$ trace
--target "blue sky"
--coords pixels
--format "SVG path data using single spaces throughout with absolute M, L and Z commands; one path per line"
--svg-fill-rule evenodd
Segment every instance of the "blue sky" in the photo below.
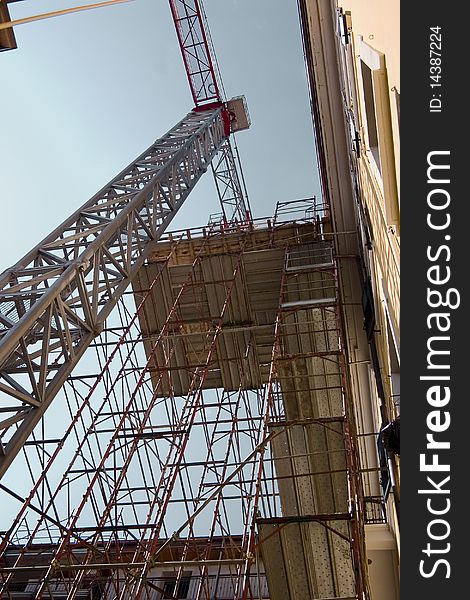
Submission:
M 16 27 L 18 50 L 0 53 L 0 165 L 1 199 L 0 272 L 12 265 L 152 143 L 192 109 L 192 101 L 167 0 L 135 0 L 130 3 L 65 16 Z M 204 4 L 227 96 L 246 95 L 252 123 L 250 130 L 241 132 L 237 138 L 252 209 L 255 217 L 272 215 L 276 202 L 320 194 L 296 0 L 205 0 Z M 210 213 L 218 212 L 219 208 L 211 176 L 207 172 L 190 196 L 174 223 L 174 227 L 193 227 L 205 224 Z M 71 0 L 26 0 L 9 6 L 13 19 L 85 3 Z

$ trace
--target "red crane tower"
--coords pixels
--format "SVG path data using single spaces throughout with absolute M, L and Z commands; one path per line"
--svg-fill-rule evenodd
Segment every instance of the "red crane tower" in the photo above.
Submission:
M 222 90 L 222 83 L 217 76 L 208 36 L 209 31 L 206 25 L 202 7 L 197 0 L 169 0 L 186 71 L 196 111 L 225 106 L 230 119 L 232 132 L 249 127 L 248 111 L 243 97 L 235 98 L 228 102 L 223 101 Z M 227 137 L 212 164 L 215 183 L 222 211 L 221 219 L 225 226 L 250 224 L 252 219 L 250 206 L 244 183 L 238 155 L 234 154 L 229 136 Z

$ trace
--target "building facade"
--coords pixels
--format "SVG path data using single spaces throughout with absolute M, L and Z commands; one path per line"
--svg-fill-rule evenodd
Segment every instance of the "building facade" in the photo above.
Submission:
M 326 0 L 299 0 L 298 4 L 311 99 L 311 104 L 323 192 L 331 207 L 333 225 L 339 245 L 359 256 L 357 274 L 350 272 L 350 289 L 355 301 L 363 305 L 363 330 L 360 335 L 351 323 L 347 324 L 352 380 L 356 391 L 355 400 L 356 419 L 361 449 L 361 458 L 365 496 L 379 492 L 386 504 L 387 523 L 379 526 L 366 525 L 366 541 L 371 561 L 369 571 L 374 598 L 396 598 L 399 555 L 399 498 L 400 349 L 399 314 L 400 206 L 399 192 L 400 176 L 400 101 L 399 2 L 348 0 L 341 2 Z M 372 475 L 374 466 L 379 466 L 380 478 Z M 349 237 L 349 248 L 344 241 L 350 231 L 358 232 Z

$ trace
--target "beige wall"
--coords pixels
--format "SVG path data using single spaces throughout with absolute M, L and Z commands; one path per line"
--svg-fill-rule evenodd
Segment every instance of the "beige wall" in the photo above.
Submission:
M 357 92 L 357 98 L 349 99 L 355 108 L 356 125 L 361 137 L 360 157 L 356 162 L 361 201 L 367 212 L 372 240 L 372 250 L 367 252 L 368 268 L 374 294 L 376 318 L 375 337 L 386 398 L 388 415 L 391 420 L 399 414 L 397 376 L 399 372 L 400 318 L 400 248 L 399 228 L 400 150 L 399 115 L 400 71 L 400 5 L 399 1 L 373 0 L 339 0 L 335 7 L 348 14 L 351 38 L 354 85 L 349 85 L 349 90 Z M 389 165 L 382 165 L 382 173 L 378 170 L 368 143 L 367 120 L 361 61 L 377 61 L 383 66 L 381 79 L 373 79 L 377 118 L 379 135 L 387 136 Z M 399 541 L 399 530 L 394 511 L 390 511 L 390 524 Z M 394 202 L 386 195 L 390 193 L 390 185 L 395 187 L 397 205 L 391 207 L 387 202 Z M 397 457 L 395 474 L 399 482 L 399 461 Z M 386 109 L 377 105 L 381 100 Z M 386 177 L 393 179 L 391 183 L 385 181 Z M 339 51 L 344 51 L 338 43 Z M 398 356 L 398 369 L 395 351 Z
M 376 340 L 381 358 L 385 385 L 389 385 L 391 367 L 389 345 L 394 342 L 399 345 L 400 301 L 399 263 L 400 259 L 399 226 L 392 226 L 389 221 L 385 204 L 384 191 L 384 184 L 375 166 L 367 141 L 365 106 L 361 72 L 361 51 L 365 44 L 375 52 L 383 54 L 386 78 L 386 99 L 388 96 L 389 114 L 391 122 L 391 143 L 395 182 L 399 203 L 400 161 L 399 111 L 397 104 L 397 95 L 400 91 L 400 22 L 400 3 L 396 1 L 376 0 L 340 0 L 337 5 L 350 14 L 350 19 L 358 101 L 358 118 L 361 135 L 361 154 L 357 166 L 362 199 L 368 211 L 372 230 L 373 248 L 370 254 L 371 269 L 378 321 Z M 394 335 L 390 337 L 390 325 Z M 387 328 L 387 318 L 390 323 Z
M 399 195 L 400 167 L 399 111 L 400 73 L 399 23 L 400 7 L 398 0 L 300 0 L 299 4 L 312 99 L 312 109 L 316 132 L 320 167 L 324 170 L 337 233 L 351 227 L 350 220 L 341 217 L 357 204 L 352 188 L 347 191 L 347 181 L 356 180 L 364 216 L 356 218 L 367 223 L 372 243 L 370 249 L 363 247 L 366 276 L 371 278 L 376 319 L 374 336 L 380 365 L 381 380 L 384 388 L 387 418 L 394 419 L 399 412 L 396 406 L 399 374 L 400 314 L 400 199 Z M 373 373 L 370 362 L 362 377 L 354 372 L 370 361 L 367 345 L 363 346 L 360 336 L 352 336 L 351 315 L 346 315 L 349 345 L 354 349 L 350 357 L 357 365 L 351 364 L 352 383 L 356 406 L 356 416 L 359 432 L 381 427 L 381 418 Z M 375 565 L 381 565 L 373 573 L 375 591 L 371 597 L 380 598 L 377 594 L 385 570 L 394 585 L 389 586 L 391 597 L 397 597 L 397 553 L 394 549 L 377 547 Z M 346 51 L 336 34 L 337 21 L 336 12 L 340 8 L 348 14 L 351 42 Z M 399 530 L 393 502 L 390 496 L 388 507 L 389 522 L 386 526 L 394 547 L 399 546 Z M 360 157 L 353 151 L 347 112 L 352 111 L 360 140 Z M 368 123 L 373 127 L 370 109 L 372 99 L 378 143 L 375 152 L 369 136 Z M 372 94 L 363 83 L 363 78 L 368 76 L 363 64 L 369 65 Z M 395 457 L 394 474 L 399 492 L 399 458 Z M 371 448 L 364 462 L 368 464 L 375 449 Z M 347 285 L 355 286 L 352 275 Z M 352 319 L 358 328 L 359 322 L 357 316 Z M 370 112 L 366 113 L 366 95 Z M 330 43 L 334 36 L 336 50 Z
M 388 79 L 395 154 L 395 164 L 397 176 L 399 183 L 400 151 L 398 115 L 396 105 L 395 90 L 400 91 L 400 48 L 399 44 L 400 34 L 400 3 L 396 0 L 389 1 L 385 0 L 339 0 L 336 5 L 351 13 L 353 37 L 353 41 L 356 51 L 358 51 L 358 36 L 362 36 L 364 41 L 376 50 L 384 54 Z

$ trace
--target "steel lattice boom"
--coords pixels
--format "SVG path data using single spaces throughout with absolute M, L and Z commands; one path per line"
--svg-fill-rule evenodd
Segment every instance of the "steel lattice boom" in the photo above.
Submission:
M 190 113 L 42 242 L 13 267 L 3 273 L 0 280 L 0 391 L 2 417 L 0 424 L 1 439 L 0 476 L 4 473 L 87 348 L 100 331 L 105 320 L 151 250 L 227 137 L 228 129 L 223 107 Z

